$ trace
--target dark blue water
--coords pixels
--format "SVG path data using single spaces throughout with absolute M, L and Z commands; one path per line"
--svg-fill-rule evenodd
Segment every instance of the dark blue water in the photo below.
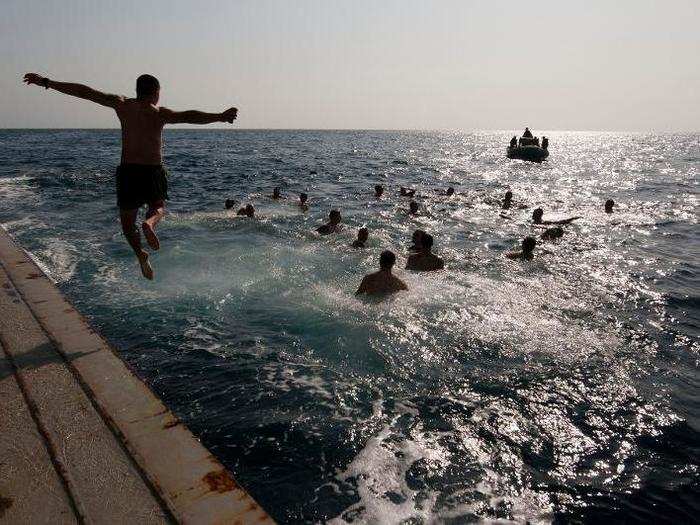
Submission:
M 505 159 L 505 146 L 512 133 L 248 131 L 171 131 L 166 134 L 166 160 L 171 173 L 169 215 L 160 228 L 163 249 L 152 257 L 156 281 L 144 281 L 117 225 L 113 173 L 120 154 L 118 131 L 0 131 L 0 221 L 145 380 L 227 466 L 262 505 L 280 522 L 341 521 L 396 523 L 461 523 L 475 520 L 691 522 L 700 514 L 700 307 L 698 203 L 699 135 L 549 132 L 551 156 L 542 166 Z M 449 269 L 431 276 L 398 270 L 411 289 L 386 302 L 361 302 L 352 296 L 363 274 L 373 269 L 381 249 L 394 249 L 402 269 L 411 231 L 420 227 L 432 233 Z M 535 206 L 544 206 L 546 219 L 580 215 L 561 241 L 538 246 L 535 260 L 525 264 L 502 257 L 533 229 L 528 219 Z M 319 238 L 313 231 L 333 206 L 342 211 L 347 230 L 334 238 Z M 311 210 L 303 215 L 290 202 L 274 203 L 264 197 L 278 184 L 289 197 L 306 190 L 310 195 Z M 428 216 L 407 219 L 407 200 L 396 195 L 399 185 L 416 187 Z M 226 197 L 256 204 L 261 219 L 237 219 L 222 209 Z M 510 187 L 518 205 L 505 219 L 491 202 Z M 348 249 L 358 226 L 370 228 L 370 247 L 362 252 Z M 381 182 L 389 189 L 384 202 L 370 199 L 373 184 Z M 602 213 L 607 197 L 618 202 L 614 215 Z M 450 184 L 458 191 L 452 199 L 435 193 Z

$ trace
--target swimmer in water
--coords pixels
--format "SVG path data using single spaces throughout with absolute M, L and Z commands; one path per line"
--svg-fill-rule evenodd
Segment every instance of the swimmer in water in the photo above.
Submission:
M 299 201 L 298 205 L 301 210 L 305 212 L 308 211 L 309 207 L 307 204 L 308 196 L 306 193 L 300 193 L 299 197 Z
M 419 215 L 419 206 L 417 202 L 415 201 L 411 201 L 409 205 L 409 207 L 408 214 L 411 215 L 415 216 Z
M 26 73 L 23 79 L 24 83 L 50 89 L 113 109 L 120 121 L 122 145 L 121 162 L 116 171 L 117 203 L 119 210 L 122 231 L 138 260 L 142 275 L 149 280 L 153 279 L 154 273 L 149 261 L 149 253 L 142 247 L 141 234 L 137 225 L 139 210 L 144 205 L 149 206 L 140 228 L 148 245 L 154 251 L 160 250 L 160 242 L 154 229 L 165 214 L 165 202 L 168 198 L 167 171 L 163 165 L 162 148 L 162 131 L 165 125 L 185 123 L 190 124 L 209 124 L 217 122 L 233 123 L 237 116 L 237 108 L 230 108 L 220 113 L 207 113 L 199 111 L 174 111 L 158 105 L 160 90 L 160 82 L 153 75 L 140 75 L 136 81 L 136 97 L 132 98 L 98 91 L 86 85 L 76 83 L 60 82 L 35 73 Z
M 416 190 L 414 189 L 408 189 L 404 187 L 400 187 L 400 194 L 401 196 L 412 197 L 415 195 Z
M 374 186 L 375 193 L 375 197 L 377 200 L 381 199 L 384 192 L 384 188 L 382 184 L 378 184 Z
M 528 236 L 523 240 L 521 245 L 522 249 L 520 251 L 512 252 L 507 253 L 505 256 L 510 259 L 532 260 L 534 256 L 534 249 L 536 245 L 536 241 L 534 237 Z
M 329 214 L 329 222 L 317 228 L 317 232 L 322 235 L 326 235 L 336 233 L 341 230 L 341 224 L 342 218 L 340 212 L 336 210 L 332 210 Z
M 282 198 L 281 193 L 280 187 L 275 187 L 272 194 L 269 198 L 273 199 L 274 200 L 278 200 Z
M 533 211 L 532 220 L 535 225 L 563 225 L 568 224 L 577 219 L 582 217 L 577 216 L 565 219 L 554 221 L 542 221 L 543 213 L 542 208 L 538 208 Z
M 548 228 L 539 236 L 544 240 L 553 240 L 558 239 L 562 237 L 564 233 L 564 229 L 559 226 Z
M 244 207 L 239 209 L 237 212 L 237 216 L 245 216 L 249 218 L 254 218 L 255 212 L 255 211 L 254 207 L 250 204 L 249 204 Z
M 225 209 L 231 209 L 235 206 L 236 202 L 235 200 L 231 199 L 226 199 L 225 204 Z
M 451 196 L 454 195 L 455 191 L 453 187 L 448 187 L 447 191 L 446 189 L 446 194 L 447 196 Z
M 610 214 L 612 214 L 615 203 L 613 199 L 608 199 L 605 203 L 605 213 Z
M 419 252 L 421 249 L 421 241 L 423 236 L 427 233 L 420 229 L 416 229 L 412 235 L 412 246 L 409 247 L 409 251 L 415 252 Z
M 380 271 L 366 275 L 363 279 L 355 295 L 385 295 L 408 289 L 407 285 L 400 279 L 392 274 L 392 269 L 396 261 L 396 257 L 394 253 L 388 250 L 381 253 L 380 258 Z
M 433 238 L 430 234 L 424 233 L 421 238 L 421 248 L 419 252 L 409 256 L 406 266 L 406 270 L 421 271 L 435 271 L 445 269 L 444 260 L 432 253 Z
M 502 204 L 502 209 L 510 209 L 512 205 L 512 198 L 513 196 L 512 191 L 508 190 L 505 194 Z
M 354 248 L 366 248 L 366 243 L 368 239 L 368 229 L 365 227 L 363 227 L 358 230 L 358 234 L 357 239 L 350 245 Z

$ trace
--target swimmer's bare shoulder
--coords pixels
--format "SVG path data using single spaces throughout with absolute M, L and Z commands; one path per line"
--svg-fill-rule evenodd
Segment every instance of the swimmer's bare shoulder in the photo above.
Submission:
M 363 278 L 356 292 L 355 293 L 356 296 L 364 294 L 367 294 L 369 289 L 370 289 L 370 283 L 372 279 L 373 274 L 369 274 L 364 277 Z
M 392 283 L 394 291 L 404 291 L 408 290 L 408 287 L 404 281 L 399 278 L 395 276 L 392 276 Z

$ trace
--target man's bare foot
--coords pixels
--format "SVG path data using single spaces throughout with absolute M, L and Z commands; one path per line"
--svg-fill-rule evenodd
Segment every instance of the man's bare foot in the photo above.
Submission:
M 142 223 L 142 230 L 148 244 L 153 250 L 159 250 L 160 246 L 159 240 L 151 224 L 147 220 Z
M 153 270 L 149 262 L 149 255 L 144 250 L 141 255 L 137 255 L 143 276 L 149 280 L 153 280 L 154 274 Z

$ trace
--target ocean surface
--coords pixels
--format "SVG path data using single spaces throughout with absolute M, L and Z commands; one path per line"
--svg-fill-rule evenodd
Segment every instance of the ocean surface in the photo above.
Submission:
M 121 146 L 118 130 L 0 130 L 0 221 L 132 367 L 279 522 L 462 523 L 483 519 L 538 523 L 591 522 L 690 523 L 700 520 L 700 230 L 698 226 L 700 134 L 538 132 L 550 137 L 550 158 L 540 165 L 505 159 L 505 148 L 513 132 L 275 131 L 174 130 L 165 132 L 165 160 L 171 173 L 169 212 L 160 229 L 162 250 L 152 256 L 156 280 L 144 280 L 118 226 L 113 177 Z M 386 301 L 360 300 L 353 295 L 363 275 L 375 269 L 381 249 L 397 252 L 397 272 L 411 289 Z M 580 215 L 560 241 L 539 244 L 533 262 L 510 261 L 503 256 L 527 235 L 542 231 L 529 222 L 533 207 L 543 206 L 546 220 Z M 403 270 L 412 231 L 418 227 L 432 233 L 447 270 L 422 275 Z M 342 211 L 345 231 L 323 239 L 314 232 L 334 207 Z M 256 205 L 259 219 L 241 219 L 223 209 L 226 198 Z M 408 199 L 398 195 L 399 186 L 415 187 L 425 216 L 407 217 Z M 369 248 L 357 251 L 349 247 L 361 225 L 370 228 Z M 507 189 L 513 190 L 515 206 L 503 217 L 498 203 Z M 310 194 L 310 210 L 303 214 L 294 204 L 300 190 Z M 266 197 L 277 185 L 290 200 L 275 202 Z M 372 187 L 385 184 L 386 198 L 375 201 Z M 602 211 L 608 197 L 618 203 L 612 216 Z M 439 194 L 450 185 L 457 190 L 452 198 Z

